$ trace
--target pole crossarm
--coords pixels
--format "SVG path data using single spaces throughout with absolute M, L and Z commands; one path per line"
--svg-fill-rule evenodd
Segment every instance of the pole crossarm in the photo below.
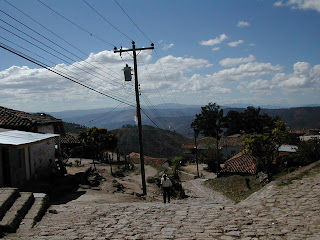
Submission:
M 143 48 L 129 49 L 123 49 L 125 50 L 122 49 L 118 50 L 114 50 L 114 54 L 115 53 L 130 52 L 136 50 L 136 51 L 145 50 L 151 50 L 155 48 L 153 47 L 146 47 L 148 48 Z

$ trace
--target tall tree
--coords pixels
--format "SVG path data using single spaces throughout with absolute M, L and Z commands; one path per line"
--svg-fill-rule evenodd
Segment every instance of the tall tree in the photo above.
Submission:
M 262 115 L 260 107 L 256 108 L 252 106 L 248 106 L 243 112 L 238 112 L 233 110 L 229 111 L 225 118 L 225 128 L 227 128 L 227 135 L 237 134 L 243 131 L 248 134 L 254 133 L 263 134 L 266 127 L 273 129 L 277 120 L 279 120 L 278 116 L 274 118 L 265 113 Z
M 209 104 L 203 107 L 201 107 L 201 113 L 196 115 L 196 117 L 192 123 L 190 127 L 194 128 L 195 132 L 198 132 L 208 137 L 212 137 L 216 138 L 216 148 L 215 152 L 216 166 L 217 177 L 218 177 L 219 169 L 219 157 L 218 155 L 219 151 L 218 147 L 220 136 L 221 138 L 220 133 L 222 132 L 222 128 L 224 124 L 223 109 L 219 108 L 221 107 L 215 103 L 209 103 Z M 213 171 L 213 161 L 209 163 L 208 164 L 209 168 L 211 165 Z M 214 157 L 211 158 L 214 159 Z
M 223 120 L 223 109 L 219 108 L 221 107 L 215 103 L 209 103 L 209 104 L 203 107 L 201 107 L 201 112 L 200 114 L 196 114 L 196 117 L 192 123 L 191 126 L 193 128 L 197 131 L 205 136 L 212 137 L 216 137 L 222 132 Z

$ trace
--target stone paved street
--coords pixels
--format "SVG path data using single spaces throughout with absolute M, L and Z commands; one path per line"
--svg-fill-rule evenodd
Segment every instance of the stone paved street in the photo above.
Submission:
M 166 205 L 162 203 L 130 203 L 108 204 L 80 204 L 72 201 L 66 204 L 52 206 L 51 209 L 56 209 L 58 213 L 54 214 L 47 213 L 42 220 L 29 232 L 20 232 L 9 235 L 4 239 L 120 239 L 178 239 L 182 240 L 199 239 L 253 239 L 320 239 L 320 176 L 319 172 L 299 180 L 294 180 L 292 184 L 282 186 L 270 185 L 263 191 L 237 205 L 225 202 L 217 204 L 216 200 L 212 201 L 208 198 L 190 198 L 184 201 L 175 201 Z

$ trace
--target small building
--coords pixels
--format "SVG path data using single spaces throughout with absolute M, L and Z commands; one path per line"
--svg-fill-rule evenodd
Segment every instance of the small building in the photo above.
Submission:
M 222 174 L 230 175 L 231 174 L 244 174 L 242 175 L 251 174 L 256 174 L 256 162 L 254 157 L 248 154 L 241 152 L 226 161 L 221 171 L 219 172 Z
M 55 138 L 60 135 L 47 133 L 37 133 L 14 130 L 0 128 L 0 187 L 20 187 L 29 180 L 37 180 L 43 178 L 47 178 L 50 172 L 50 158 L 53 163 L 55 160 Z
M 291 154 L 296 152 L 298 148 L 298 146 L 294 145 L 281 145 L 278 150 L 280 156 L 286 156 L 291 155 Z
M 29 113 L 21 111 L 11 109 L 0 106 L 0 128 L 10 129 L 24 131 L 28 132 L 43 133 L 50 133 L 62 135 L 65 135 L 65 132 L 62 120 L 61 119 L 57 119 L 51 116 L 44 113 Z
M 235 135 L 224 137 L 221 138 L 219 142 L 219 146 L 218 146 L 222 153 L 225 158 L 228 159 L 242 151 L 244 148 L 244 136 L 239 134 L 235 134 Z M 216 149 L 216 139 L 212 137 L 206 137 L 199 139 L 197 142 L 197 146 L 198 154 L 201 154 L 202 151 L 209 149 Z M 191 143 L 187 144 L 182 145 L 183 153 L 187 155 L 190 154 L 195 154 L 196 149 L 195 144 Z
M 316 140 L 320 140 L 320 135 L 303 135 L 305 136 L 301 136 L 298 138 L 302 141 Z
M 144 156 L 144 163 L 147 165 L 155 166 L 159 166 L 168 167 L 170 163 L 166 158 L 155 158 L 147 156 Z M 140 164 L 140 155 L 141 154 L 132 152 L 127 157 L 127 158 L 130 163 L 139 164 Z

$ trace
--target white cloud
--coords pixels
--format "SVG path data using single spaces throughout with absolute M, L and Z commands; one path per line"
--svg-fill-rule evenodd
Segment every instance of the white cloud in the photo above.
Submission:
M 252 55 L 247 56 L 249 57 L 237 58 L 226 58 L 222 60 L 219 62 L 221 66 L 225 67 L 229 67 L 236 66 L 241 64 L 255 61 L 255 57 Z
M 320 1 L 318 0 L 289 0 L 285 1 L 281 0 L 274 3 L 274 6 L 279 7 L 284 6 L 288 6 L 292 8 L 293 9 L 313 10 L 320 12 Z
M 212 46 L 217 45 L 224 41 L 224 40 L 228 39 L 228 36 L 225 34 L 221 34 L 220 36 L 213 39 L 208 40 L 204 41 L 201 41 L 200 44 L 204 46 Z
M 308 89 L 319 90 L 320 88 L 320 64 L 313 67 L 308 63 L 306 62 L 298 62 L 293 65 L 293 73 L 289 74 L 283 74 L 285 73 L 278 74 L 273 77 L 273 83 L 277 84 L 278 86 L 279 87 L 284 89 L 285 90 L 293 90 L 300 91 L 303 89 Z
M 282 70 L 281 66 L 277 65 L 273 65 L 270 63 L 248 62 L 250 63 L 242 64 L 237 67 L 222 70 L 211 75 L 211 79 L 217 83 L 222 84 L 220 83 L 239 81 L 250 78 L 254 78 L 267 75 L 271 75 Z
M 220 47 L 216 47 L 211 49 L 213 50 L 211 51 L 216 51 L 220 50 Z
M 170 44 L 168 44 L 163 47 L 163 48 L 161 49 L 165 51 L 173 47 L 175 45 L 172 43 Z
M 243 43 L 245 41 L 241 40 L 237 40 L 239 41 L 236 41 L 228 43 L 229 46 L 231 47 L 235 47 Z
M 241 28 L 245 27 L 249 27 L 250 25 L 250 23 L 248 22 L 242 21 L 238 21 L 237 26 L 237 27 Z
M 3 100 L 2 104 L 6 106 L 26 111 L 58 111 L 62 110 L 91 108 L 104 107 L 119 103 L 106 97 L 89 90 L 44 69 L 14 66 L 0 72 L 0 95 Z M 54 67 L 54 69 L 68 74 L 72 76 L 80 82 L 114 97 L 120 99 L 127 101 L 135 105 L 135 98 L 132 83 L 125 83 L 122 69 L 127 62 L 133 68 L 132 57 L 127 54 L 123 54 L 121 59 L 119 54 L 115 54 L 111 51 L 104 51 L 97 53 L 92 53 L 89 58 L 84 61 L 78 62 L 71 65 L 60 64 Z M 139 71 L 139 81 L 141 88 L 144 92 L 156 92 L 156 86 L 159 90 L 163 90 L 162 94 L 169 95 L 176 92 L 184 94 L 197 91 L 193 86 L 190 74 L 194 71 L 213 66 L 210 62 L 204 59 L 199 59 L 188 57 L 177 57 L 170 55 L 166 56 L 155 62 L 151 62 L 152 56 L 150 51 L 143 51 L 138 55 Z M 212 86 L 212 91 L 219 92 L 228 91 L 222 87 Z M 186 87 L 181 88 L 182 84 Z M 24 108 L 20 107 L 24 104 Z

